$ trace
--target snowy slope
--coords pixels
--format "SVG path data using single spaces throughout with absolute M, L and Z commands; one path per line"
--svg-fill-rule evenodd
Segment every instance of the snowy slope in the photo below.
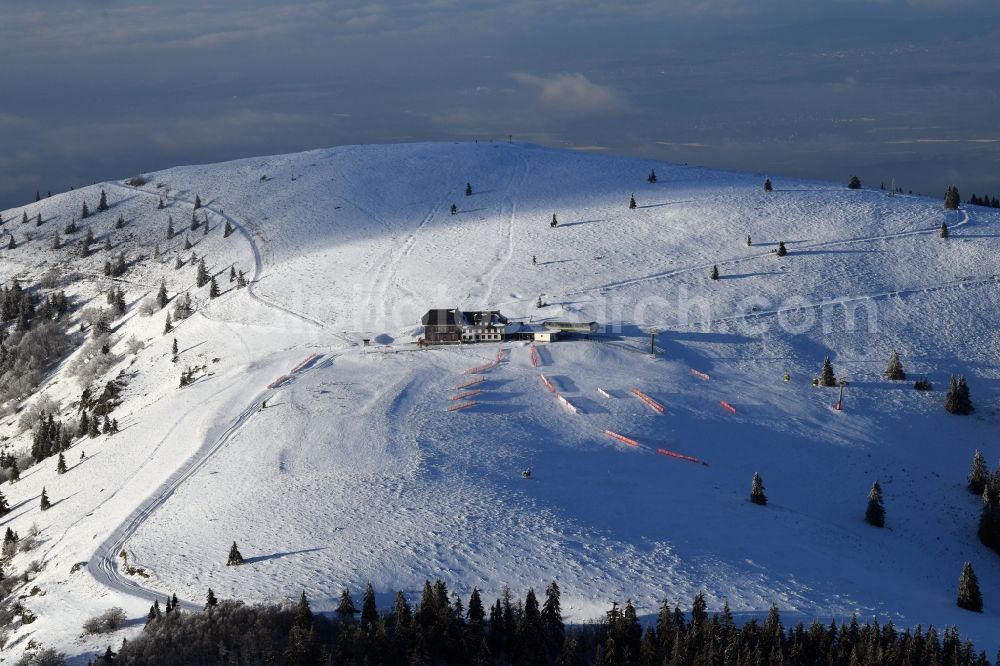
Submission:
M 110 641 L 80 637 L 81 620 L 114 604 L 140 619 L 155 594 L 173 593 L 197 605 L 210 585 L 221 596 L 275 600 L 305 589 L 319 609 L 329 609 L 342 586 L 358 591 L 369 579 L 384 603 L 400 588 L 416 594 L 425 577 L 442 577 L 465 596 L 477 584 L 492 596 L 506 583 L 516 591 L 559 579 L 568 616 L 582 621 L 629 597 L 651 614 L 664 594 L 683 606 L 701 589 L 713 605 L 752 615 L 777 602 L 788 620 L 873 615 L 902 624 L 956 624 L 980 647 L 994 651 L 1000 560 L 974 537 L 979 503 L 963 486 L 974 448 L 997 462 L 998 320 L 997 285 L 1000 215 L 976 207 L 945 213 L 940 201 L 775 178 L 775 193 L 763 193 L 761 176 L 508 144 L 419 144 L 348 147 L 162 171 L 141 188 L 105 183 L 113 209 L 91 219 L 99 248 L 107 232 L 135 263 L 124 284 L 131 307 L 116 333 L 130 383 L 118 416 L 123 433 L 75 444 L 65 476 L 47 459 L 4 490 L 15 510 L 0 522 L 24 534 L 33 521 L 41 530 L 39 550 L 16 556 L 15 569 L 42 557 L 47 565 L 32 583 L 45 592 L 25 602 L 39 618 L 11 636 L 15 654 L 32 640 L 82 655 Z M 498 308 L 511 317 L 592 319 L 608 325 L 598 340 L 554 343 L 540 348 L 542 368 L 533 367 L 527 346 L 518 342 L 486 377 L 479 406 L 453 414 L 445 411 L 466 370 L 497 357 L 497 345 L 416 350 L 419 317 L 428 307 Z M 43 227 L 19 224 L 22 208 L 0 214 L 20 247 L 0 250 L 0 279 L 36 280 L 53 265 L 85 277 L 67 290 L 103 305 L 103 252 L 84 260 L 51 249 L 47 236 L 100 194 L 98 185 L 25 206 L 30 217 L 43 212 Z M 185 236 L 164 240 L 167 215 L 183 230 L 199 194 L 212 227 L 189 235 L 226 290 L 233 262 L 255 282 L 209 303 L 191 268 L 173 269 Z M 181 363 L 172 364 L 162 313 L 141 317 L 137 305 L 163 278 L 172 294 L 192 289 L 199 312 L 177 326 Z M 972 615 L 953 606 L 957 579 L 964 561 L 973 561 L 985 594 L 986 613 Z M 978 411 L 966 419 L 944 413 L 942 388 L 953 371 L 967 374 Z M 808 386 L 826 355 L 849 383 L 845 412 L 833 412 L 834 392 Z M 894 348 L 912 375 L 928 375 L 938 390 L 926 395 L 879 377 Z M 889 526 L 880 531 L 862 522 L 867 490 L 876 478 L 885 490 Z M 43 391 L 69 411 L 81 388 L 60 370 Z M 761 472 L 771 501 L 764 509 L 746 502 L 753 471 Z M 176 388 L 181 366 L 205 363 L 212 374 L 183 390 Z M 125 577 L 116 554 L 124 547 L 150 578 Z M 31 443 L 10 416 L 0 424 L 14 449 Z M 574 415 L 544 389 L 539 371 L 582 412 Z M 642 388 L 668 408 L 661 416 L 628 393 Z M 233 539 L 250 564 L 226 569 L 224 558 Z M 267 386 L 314 353 L 318 358 L 274 389 Z M 654 454 L 658 447 L 697 457 L 708 467 Z M 614 443 L 605 428 L 638 440 L 641 450 Z M 43 485 L 56 505 L 42 515 L 36 505 Z M 659 329 L 657 358 L 645 354 L 651 327 Z M 136 356 L 124 351 L 131 334 L 147 343 Z M 937 238 L 942 220 L 951 225 L 950 239 Z M 785 241 L 789 256 L 774 257 L 776 242 Z M 110 229 L 119 213 L 128 221 L 124 230 Z M 226 219 L 238 232 L 222 239 Z M 714 263 L 723 279 L 708 279 Z

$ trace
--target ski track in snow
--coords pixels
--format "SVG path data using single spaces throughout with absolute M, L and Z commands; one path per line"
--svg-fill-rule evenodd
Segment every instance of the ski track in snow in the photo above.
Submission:
M 308 371 L 317 364 L 317 360 L 274 389 L 268 389 L 258 394 L 251 402 L 217 437 L 208 437 L 195 454 L 189 458 L 144 502 L 98 546 L 93 557 L 87 562 L 87 569 L 97 582 L 111 589 L 152 602 L 167 597 L 169 593 L 145 587 L 119 570 L 118 557 L 131 537 L 154 512 L 165 504 L 179 487 L 202 468 L 212 456 L 227 445 L 261 408 L 263 402 L 273 398 L 276 393 L 295 381 L 298 375 Z M 198 611 L 203 605 L 186 600 L 179 600 L 185 609 Z M 157 449 L 169 440 L 173 430 L 182 422 L 183 416 L 157 445 Z M 226 388 L 239 384 L 238 380 L 229 384 Z M 110 501 L 117 491 L 104 500 Z
M 516 192 L 522 189 L 529 176 L 530 167 L 527 160 L 522 155 L 507 187 L 507 198 L 505 205 L 509 210 L 506 226 L 506 239 L 505 252 L 498 262 L 494 262 L 485 279 L 486 288 L 483 306 L 488 308 L 494 296 L 496 281 L 509 265 L 513 257 L 514 251 L 514 232 L 518 208 Z
M 250 297 L 264 305 L 281 311 L 299 320 L 323 329 L 328 328 L 326 323 L 305 313 L 288 307 L 258 293 L 256 287 L 262 277 L 263 267 L 262 253 L 255 239 L 249 223 L 234 216 L 216 209 L 209 204 L 202 204 L 201 209 L 231 223 L 234 227 L 248 242 L 254 255 L 254 274 L 248 282 L 248 292 Z M 129 192 L 137 192 L 155 198 L 160 198 L 159 194 L 136 187 L 126 186 L 119 183 L 109 183 L 107 184 Z M 184 203 L 194 208 L 194 202 L 175 196 L 170 200 Z M 331 334 L 336 336 L 348 343 L 353 344 L 352 340 L 346 336 L 331 332 Z

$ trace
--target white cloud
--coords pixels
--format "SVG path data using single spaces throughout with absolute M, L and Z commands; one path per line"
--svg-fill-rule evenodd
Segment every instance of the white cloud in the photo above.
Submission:
M 622 109 L 623 103 L 609 87 L 594 83 L 581 73 L 562 73 L 546 77 L 520 72 L 511 75 L 516 81 L 533 89 L 537 92 L 539 103 L 548 108 L 566 113 L 584 115 L 593 115 L 611 113 Z

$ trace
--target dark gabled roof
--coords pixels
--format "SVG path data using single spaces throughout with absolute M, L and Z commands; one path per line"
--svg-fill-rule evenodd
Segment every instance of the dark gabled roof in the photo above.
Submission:
M 456 309 L 431 309 L 423 316 L 421 321 L 424 326 L 460 326 L 459 314 Z
M 470 326 L 477 326 L 475 325 L 487 326 L 491 325 L 496 326 L 507 324 L 508 320 L 497 311 L 463 311 L 466 324 Z

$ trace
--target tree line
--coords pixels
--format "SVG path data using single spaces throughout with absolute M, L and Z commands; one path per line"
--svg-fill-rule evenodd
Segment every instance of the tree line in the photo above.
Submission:
M 640 666 L 698 664 L 725 666 L 731 664 L 850 664 L 987 666 L 990 662 L 986 654 L 961 638 L 957 628 L 898 629 L 890 622 L 818 622 L 785 627 L 777 607 L 772 607 L 763 622 L 755 618 L 738 626 L 728 606 L 710 615 L 705 596 L 699 592 L 687 613 L 664 599 L 654 620 L 642 626 L 632 603 L 613 604 L 603 617 L 589 624 L 566 626 L 561 615 L 559 586 L 554 582 L 548 586 L 542 603 L 532 590 L 516 601 L 508 588 L 487 608 L 476 588 L 465 603 L 441 581 L 425 583 L 420 598 L 414 607 L 400 591 L 389 609 L 378 610 L 371 586 L 367 586 L 359 612 L 346 589 L 332 617 L 313 613 L 304 592 L 296 603 L 277 606 L 218 600 L 210 589 L 204 612 L 182 612 L 174 598 L 168 599 L 163 613 L 157 602 L 141 635 L 91 662 L 96 665 L 271 664 L 277 666 L 371 664 L 530 664 L 559 666 L 636 664 Z

